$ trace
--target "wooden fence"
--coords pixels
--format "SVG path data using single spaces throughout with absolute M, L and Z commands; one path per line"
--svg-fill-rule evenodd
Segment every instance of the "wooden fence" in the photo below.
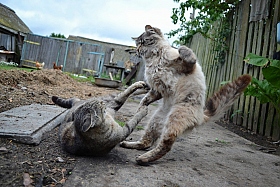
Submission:
M 250 0 L 242 0 L 236 8 L 230 15 L 229 20 L 231 28 L 231 34 L 228 40 L 229 50 L 227 51 L 225 63 L 219 63 L 216 59 L 218 52 L 215 50 L 216 44 L 212 39 L 205 38 L 199 34 L 195 35 L 189 45 L 197 55 L 203 68 L 206 78 L 208 89 L 208 96 L 211 96 L 221 86 L 221 82 L 232 80 L 243 74 L 249 74 L 261 80 L 263 79 L 261 68 L 253 66 L 249 66 L 243 62 L 244 57 L 250 53 L 253 53 L 268 58 L 272 58 L 274 51 L 275 53 L 277 48 L 276 37 L 276 26 L 280 19 L 280 5 L 279 0 L 272 0 L 269 19 L 255 22 L 249 22 L 250 8 Z M 235 103 L 230 111 L 225 116 L 234 123 L 243 127 L 255 133 L 269 137 L 276 141 L 280 139 L 280 118 L 272 104 L 262 104 L 254 97 L 246 96 L 242 95 L 239 100 Z M 219 30 L 218 28 L 219 23 L 217 23 L 217 27 L 209 32 L 214 32 Z
M 44 68 L 52 69 L 53 65 L 53 62 L 56 62 L 56 65 L 63 65 L 63 71 L 79 74 L 84 73 L 82 69 L 87 69 L 99 71 L 104 61 L 104 53 L 101 51 L 103 50 L 101 45 L 95 44 L 85 43 L 71 40 L 67 40 L 55 38 L 46 37 L 32 34 L 28 34 L 25 38 L 23 47 L 22 51 L 21 62 L 20 66 L 35 67 L 36 60 L 41 63 L 44 62 L 45 64 Z
M 124 64 L 124 62 L 132 58 L 133 55 L 125 51 L 128 49 L 133 49 L 133 47 L 123 45 L 104 42 L 76 36 L 69 36 L 68 40 L 64 39 L 54 38 L 41 36 L 33 34 L 27 34 L 24 41 L 22 52 L 21 61 L 20 65 L 28 67 L 35 67 L 36 60 L 41 63 L 45 62 L 44 68 L 52 69 L 54 61 L 58 65 L 63 65 L 63 71 L 79 74 L 83 74 L 87 72 L 83 70 L 92 70 L 97 71 L 100 75 L 106 68 L 103 67 L 103 64 L 109 64 L 111 56 L 112 48 L 116 49 L 113 61 L 119 64 Z

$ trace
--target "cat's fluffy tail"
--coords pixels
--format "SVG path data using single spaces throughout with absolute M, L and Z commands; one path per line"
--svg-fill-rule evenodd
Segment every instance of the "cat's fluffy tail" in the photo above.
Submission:
M 251 77 L 251 76 L 246 74 L 239 77 L 234 81 L 225 85 L 217 92 L 210 98 L 208 100 L 205 107 L 204 114 L 204 122 L 211 122 L 219 120 L 223 115 L 231 106 L 234 102 L 237 99 L 250 83 L 252 78 Z
M 80 101 L 80 99 L 76 98 L 65 99 L 57 97 L 58 96 L 52 96 L 52 101 L 57 105 L 64 108 L 72 108 L 73 105 L 78 101 Z

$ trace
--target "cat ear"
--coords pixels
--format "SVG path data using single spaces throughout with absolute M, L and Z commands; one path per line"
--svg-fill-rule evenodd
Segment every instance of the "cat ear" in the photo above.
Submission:
M 146 33 L 148 31 L 146 30 L 152 29 L 154 28 L 150 25 L 146 25 L 145 28 Z
M 81 128 L 82 132 L 86 132 L 96 124 L 92 124 L 92 115 L 89 116 L 91 117 L 86 117 L 86 119 L 84 119 L 83 123 Z
M 139 37 L 132 37 L 131 36 L 132 40 L 136 41 L 138 38 Z
M 155 32 L 159 35 L 163 37 L 163 35 L 160 29 L 156 28 L 153 28 Z

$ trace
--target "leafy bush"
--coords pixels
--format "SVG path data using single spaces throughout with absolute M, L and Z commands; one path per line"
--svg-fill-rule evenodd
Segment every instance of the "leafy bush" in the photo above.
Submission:
M 249 64 L 257 66 L 262 67 L 262 72 L 265 79 L 261 80 L 259 80 L 255 78 L 253 78 L 251 83 L 246 89 L 244 93 L 245 95 L 249 95 L 255 97 L 259 100 L 261 104 L 268 103 L 272 103 L 276 110 L 279 115 L 280 113 L 280 60 L 276 60 L 265 58 L 251 53 L 245 57 L 244 61 Z

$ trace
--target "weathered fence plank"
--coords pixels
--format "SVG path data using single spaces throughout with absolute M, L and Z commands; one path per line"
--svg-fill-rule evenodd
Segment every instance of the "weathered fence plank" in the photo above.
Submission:
M 225 81 L 229 81 L 231 80 L 230 75 L 232 65 L 234 56 L 232 55 L 234 54 L 233 52 L 235 41 L 235 35 L 237 20 L 237 15 L 236 17 L 237 12 L 232 11 L 230 15 L 231 15 L 231 18 L 232 24 L 229 25 L 232 25 L 231 30 L 231 34 L 229 42 L 228 58 L 226 59 L 225 66 Z M 229 110 L 226 115 L 226 119 L 227 119 L 231 120 L 232 112 L 232 110 Z
M 247 0 L 243 1 L 243 4 L 238 5 L 243 8 L 240 9 L 239 17 L 241 15 L 240 37 L 240 41 L 246 41 L 246 40 L 248 37 L 248 31 L 249 23 L 248 25 L 249 19 L 249 11 L 246 11 L 250 5 L 250 0 Z M 243 58 L 246 53 L 247 46 L 244 42 L 240 42 L 239 50 L 238 51 L 238 55 L 236 58 L 237 67 L 239 67 L 237 71 L 237 77 L 241 75 L 242 74 L 246 74 L 247 72 L 247 67 L 243 62 Z M 244 115 L 243 113 L 245 105 L 245 99 L 244 95 L 241 95 L 239 100 L 237 102 L 236 108 L 233 109 L 236 110 L 236 114 L 234 119 L 233 119 L 236 124 L 241 125 L 243 120 Z
M 255 132 L 257 132 L 258 126 L 260 107 L 261 109 L 260 102 L 255 98 L 253 103 L 251 104 L 254 106 L 254 110 L 252 112 L 252 119 L 251 126 L 249 129 Z M 256 54 L 262 54 L 263 49 L 263 45 L 262 45 L 264 41 L 264 23 L 265 22 L 262 21 L 258 22 L 259 27 L 258 32 L 258 37 L 256 49 Z M 261 73 L 261 68 L 259 67 L 255 67 L 254 72 L 254 76 L 260 79 Z
M 265 34 L 266 33 L 270 33 L 271 29 L 271 19 L 270 19 L 265 22 L 264 23 L 265 26 L 264 35 L 262 52 L 262 56 L 267 57 L 268 57 L 268 50 L 270 43 L 270 39 L 269 41 L 270 36 L 267 34 Z M 260 108 L 259 115 L 258 125 L 256 133 L 263 135 L 264 135 L 265 123 L 266 116 L 267 110 L 267 104 L 260 104 Z M 263 79 L 263 76 L 260 69 L 260 73 L 259 78 L 260 80 Z M 258 100 L 257 102 L 259 102 Z

